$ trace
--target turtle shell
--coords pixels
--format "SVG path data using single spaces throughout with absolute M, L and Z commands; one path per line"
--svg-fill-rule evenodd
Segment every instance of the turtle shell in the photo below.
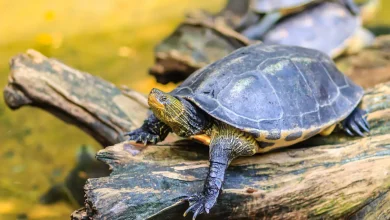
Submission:
M 305 139 L 315 135 L 324 129 L 347 117 L 359 103 L 363 94 L 362 88 L 354 83 L 345 75 L 338 70 L 330 57 L 319 51 L 301 47 L 280 45 L 254 44 L 239 49 L 225 57 L 195 72 L 178 87 L 171 92 L 172 95 L 190 100 L 202 110 L 216 119 L 254 135 L 258 141 L 283 139 L 290 141 Z
M 263 38 L 263 43 L 292 45 L 306 47 L 316 49 L 324 52 L 332 57 L 336 57 L 342 53 L 349 45 L 349 41 L 361 27 L 361 18 L 354 16 L 345 7 L 340 4 L 331 2 L 325 2 L 312 7 L 302 12 L 291 16 L 283 20 L 272 29 L 265 34 Z
M 286 10 L 294 8 L 297 8 L 314 2 L 317 0 L 252 0 L 251 3 L 250 7 L 255 11 L 258 13 L 266 13 L 275 11 Z

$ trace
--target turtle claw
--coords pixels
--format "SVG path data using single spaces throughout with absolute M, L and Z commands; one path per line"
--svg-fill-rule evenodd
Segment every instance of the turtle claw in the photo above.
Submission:
M 369 125 L 367 121 L 366 111 L 356 108 L 342 123 L 343 130 L 349 135 L 352 136 L 358 135 L 362 137 L 365 136 L 363 132 L 369 132 Z
M 185 216 L 190 212 L 194 212 L 192 220 L 195 220 L 198 215 L 204 213 L 204 212 L 209 213 L 210 209 L 212 208 L 216 201 L 216 198 L 213 198 L 216 196 L 209 195 L 211 196 L 207 196 L 202 193 L 198 194 L 195 194 L 192 196 L 186 198 L 185 200 L 186 200 L 190 203 L 190 207 L 186 210 L 183 216 Z
M 135 141 L 138 143 L 143 143 L 145 146 L 150 143 L 155 144 L 160 140 L 160 137 L 158 135 L 152 134 L 145 130 L 141 128 L 135 130 L 130 132 L 124 133 L 125 136 L 129 136 L 128 140 L 130 141 L 131 140 Z

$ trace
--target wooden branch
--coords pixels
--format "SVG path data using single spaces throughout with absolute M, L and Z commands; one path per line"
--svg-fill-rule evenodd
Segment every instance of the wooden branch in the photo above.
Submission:
M 112 84 L 99 78 L 84 72 L 79 71 L 69 67 L 54 59 L 49 59 L 41 54 L 33 50 L 28 50 L 27 53 L 15 56 L 10 62 L 10 66 L 11 72 L 9 77 L 8 84 L 4 90 L 4 100 L 11 109 L 17 109 L 25 105 L 37 107 L 47 111 L 53 114 L 64 121 L 76 125 L 84 131 L 89 134 L 104 146 L 108 146 L 124 140 L 122 133 L 140 126 L 147 114 L 147 103 L 145 97 L 128 89 L 119 89 Z
M 169 82 L 178 82 L 183 80 L 196 70 L 227 55 L 236 49 L 250 44 L 254 42 L 230 28 L 222 12 L 218 15 L 211 15 L 203 11 L 194 11 L 174 30 L 172 34 L 167 37 L 159 44 L 155 48 L 155 64 L 149 69 L 149 73 L 154 76 L 158 82 L 165 84 Z M 237 20 L 231 13 L 227 13 L 230 19 Z M 226 12 L 231 11 L 227 4 Z M 232 1 L 232 4 L 238 4 L 238 2 Z M 229 23 L 238 22 L 230 20 Z M 242 0 L 242 3 L 247 2 Z
M 216 205 L 207 216 L 203 214 L 198 219 L 212 218 L 253 219 L 305 219 L 309 218 L 324 219 L 369 217 L 373 219 L 380 217 L 390 217 L 390 194 L 390 182 L 390 81 L 367 91 L 361 105 L 369 111 L 368 119 L 371 126 L 371 134 L 363 138 L 351 138 L 341 133 L 334 134 L 330 137 L 316 137 L 302 144 L 276 152 L 237 159 L 228 169 L 223 192 Z M 108 177 L 89 179 L 85 187 L 86 197 L 86 207 L 83 212 L 87 216 L 97 219 L 180 219 L 188 204 L 181 201 L 184 196 L 201 191 L 208 167 L 208 148 L 202 145 L 196 145 L 182 141 L 169 145 L 143 147 L 124 142 L 99 151 L 96 158 L 106 163 L 113 169 L 112 174 Z

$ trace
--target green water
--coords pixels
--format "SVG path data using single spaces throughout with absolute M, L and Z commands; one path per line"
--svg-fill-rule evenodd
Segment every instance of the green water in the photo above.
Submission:
M 145 93 L 157 84 L 147 74 L 147 68 L 153 64 L 153 46 L 171 32 L 189 9 L 201 7 L 215 11 L 221 6 L 224 1 L 158 0 L 144 0 L 142 6 L 136 1 L 115 0 L 83 1 L 56 1 L 40 0 L 27 2 L 22 0 L 14 1 L 0 0 L 0 9 L 4 9 L 0 16 L 0 84 L 3 89 L 7 82 L 8 72 L 8 62 L 11 57 L 32 47 L 48 56 L 54 57 L 73 67 L 99 76 L 118 85 L 125 85 Z M 0 219 L 27 215 L 30 219 L 59 218 L 68 218 L 71 211 L 77 208 L 62 202 L 49 206 L 40 205 L 37 198 L 54 183 L 61 182 L 75 163 L 77 151 L 82 144 L 93 146 L 97 151 L 100 147 L 98 143 L 77 128 L 66 124 L 44 111 L 29 107 L 14 111 L 7 108 L 3 100 L 0 100 L 0 156 L 2 165 L 0 169 Z M 380 11 L 370 26 L 390 25 L 390 1 L 384 0 Z M 161 88 L 168 89 L 174 86 L 169 85 Z
M 169 34 L 183 18 L 184 14 L 192 8 L 205 8 L 218 9 L 223 1 L 213 1 L 215 2 L 183 0 L 144 0 L 142 5 L 133 0 L 111 0 L 85 1 L 71 0 L 63 1 L 35 0 L 30 2 L 21 0 L 11 1 L 0 0 L 0 17 L 0 84 L 3 89 L 6 85 L 9 71 L 8 62 L 12 56 L 33 48 L 51 57 L 55 57 L 70 66 L 99 76 L 118 85 L 125 85 L 145 93 L 156 84 L 146 71 L 153 63 L 153 47 L 164 37 Z M 10 111 L 1 98 L 0 105 L 0 155 L 2 166 L 0 166 L 0 219 L 15 219 L 15 215 L 21 218 L 26 215 L 32 219 L 68 219 L 71 212 L 77 208 L 62 202 L 47 206 L 38 204 L 38 199 L 51 185 L 62 181 L 76 162 L 76 154 L 82 144 L 93 146 L 97 150 L 101 148 L 96 141 L 77 128 L 61 121 L 44 111 L 26 106 L 18 111 Z M 160 87 L 168 89 L 169 85 Z

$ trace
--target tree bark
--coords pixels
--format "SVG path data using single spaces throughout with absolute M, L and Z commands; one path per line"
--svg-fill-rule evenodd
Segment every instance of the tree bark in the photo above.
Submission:
M 390 163 L 389 152 L 390 140 L 390 82 L 367 91 L 363 101 L 363 107 L 370 111 L 369 120 L 372 128 L 370 136 L 363 138 L 349 138 L 339 133 L 326 138 L 316 137 L 300 145 L 276 152 L 236 160 L 228 170 L 223 192 L 216 206 L 207 217 L 215 218 L 228 217 L 245 219 L 250 218 L 296 219 L 315 218 L 347 218 L 388 219 L 390 215 L 389 195 L 390 179 L 389 173 Z M 207 169 L 208 148 L 202 145 L 182 141 L 172 143 L 174 136 L 159 146 L 144 147 L 123 142 L 98 152 L 98 158 L 111 166 L 113 170 L 111 176 L 89 180 L 86 186 L 86 207 L 75 214 L 74 219 L 83 219 L 87 217 L 120 219 L 133 218 L 137 219 L 150 218 L 160 219 L 179 218 L 188 205 L 180 200 L 185 196 L 201 190 Z M 25 54 L 18 55 L 10 61 L 11 72 L 8 84 L 4 91 L 4 98 L 10 108 L 17 109 L 26 105 L 42 108 L 58 117 L 79 127 L 90 134 L 104 146 L 111 145 L 124 140 L 120 133 L 139 127 L 147 114 L 146 98 L 138 93 L 127 89 L 120 89 L 101 79 L 71 68 L 53 59 L 49 59 L 35 51 L 30 50 Z M 370 52 L 381 58 L 381 62 L 356 61 L 354 71 L 362 68 L 371 69 L 370 73 L 361 77 L 372 78 L 379 68 L 381 74 L 389 72 L 388 48 L 390 37 L 382 37 L 380 46 L 369 48 Z
M 317 137 L 293 147 L 276 152 L 236 159 L 227 170 L 223 193 L 219 198 L 217 204 L 208 215 L 203 214 L 198 218 L 219 219 L 223 218 L 242 219 L 331 219 L 340 218 L 361 219 L 365 216 L 369 219 L 390 219 L 390 171 L 390 82 L 366 91 L 361 105 L 369 111 L 368 119 L 371 127 L 370 136 L 351 138 L 340 132 L 327 137 Z M 190 144 L 185 141 L 145 147 L 125 142 L 109 147 L 98 152 L 97 158 L 106 163 L 112 168 L 111 176 L 88 180 L 85 187 L 86 197 L 86 208 L 83 213 L 95 219 L 180 219 L 188 204 L 182 201 L 183 197 L 201 191 L 208 167 L 208 148 L 202 145 Z
M 11 59 L 10 64 L 10 73 L 8 84 L 4 90 L 4 98 L 7 105 L 12 109 L 17 109 L 23 106 L 32 106 L 40 108 L 49 112 L 64 121 L 77 126 L 94 138 L 105 147 L 125 140 L 122 133 L 139 127 L 142 123 L 147 114 L 147 104 L 146 97 L 127 88 L 119 89 L 112 84 L 102 79 L 69 67 L 54 59 L 50 59 L 33 50 L 29 50 L 24 54 L 18 55 Z

